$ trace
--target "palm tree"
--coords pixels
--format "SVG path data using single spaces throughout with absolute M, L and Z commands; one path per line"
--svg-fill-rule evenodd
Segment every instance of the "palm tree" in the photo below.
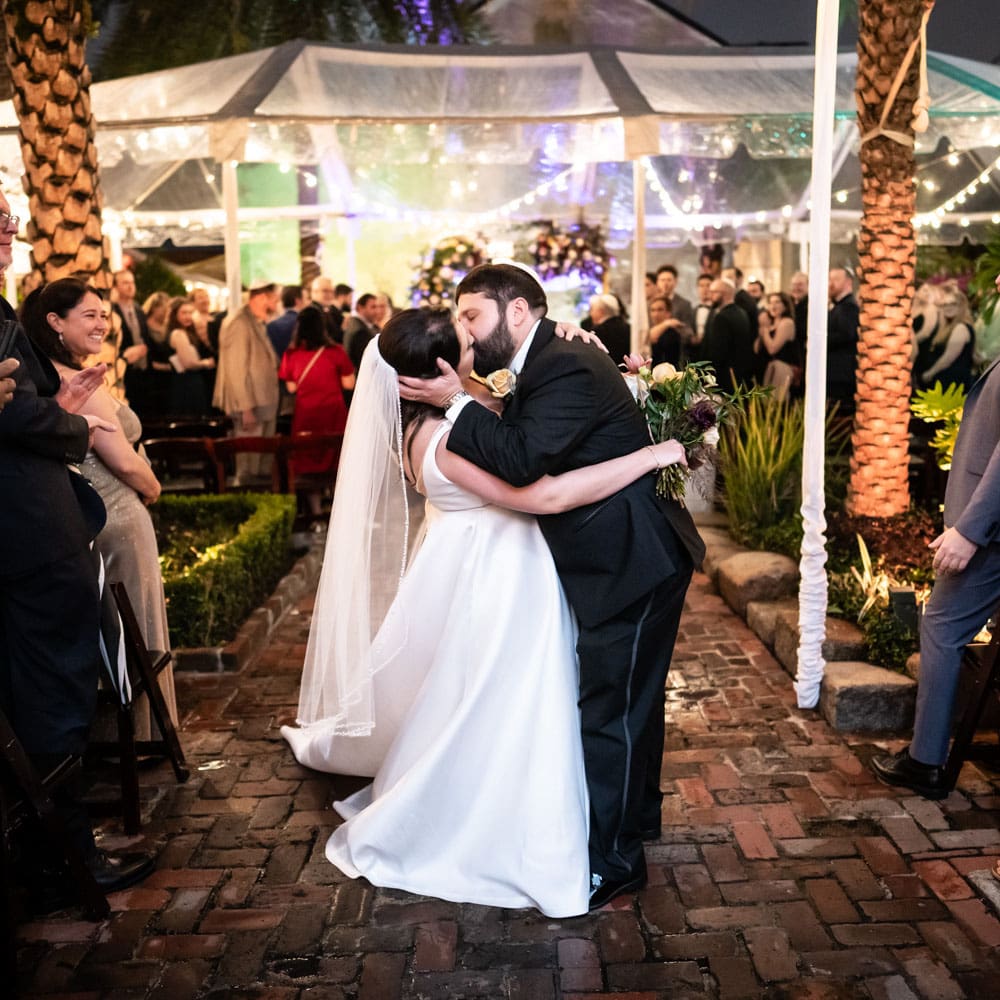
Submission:
M 889 111 L 882 121 L 891 86 L 920 28 L 922 15 L 932 7 L 935 0 L 859 0 L 858 64 L 856 94 L 860 130 L 863 215 L 858 241 L 860 273 L 860 318 L 857 389 L 848 507 L 851 514 L 882 517 L 900 514 L 909 507 L 908 469 L 909 465 L 910 328 L 909 319 L 914 282 L 916 248 L 912 220 L 916 207 L 915 168 L 912 120 L 919 87 L 919 58 L 912 59 Z
M 7 36 L 7 60 L 17 115 L 29 206 L 28 237 L 32 245 L 32 272 L 24 283 L 28 290 L 44 282 L 71 275 L 80 275 L 105 288 L 110 282 L 101 229 L 101 197 L 94 123 L 89 96 L 90 73 L 85 60 L 85 44 L 90 25 L 90 9 L 86 0 L 3 0 L 2 7 Z

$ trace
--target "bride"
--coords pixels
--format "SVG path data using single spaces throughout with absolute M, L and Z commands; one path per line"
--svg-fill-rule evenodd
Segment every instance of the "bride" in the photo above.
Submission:
M 350 413 L 300 692 L 298 728 L 281 728 L 299 762 L 318 771 L 374 776 L 373 783 L 334 807 L 346 820 L 327 841 L 326 857 L 349 877 L 367 877 L 373 884 L 446 899 L 515 908 L 533 906 L 550 917 L 586 914 L 589 894 L 588 809 L 577 708 L 578 689 L 574 622 L 534 514 L 561 511 L 604 498 L 660 467 L 685 459 L 676 441 L 653 445 L 611 461 L 515 489 L 447 450 L 448 428 L 441 410 L 399 400 L 397 374 L 433 378 L 441 357 L 468 380 L 473 363 L 470 338 L 446 310 L 409 309 L 394 316 L 365 351 Z M 423 539 L 407 569 L 410 523 L 407 495 L 411 483 L 426 499 Z

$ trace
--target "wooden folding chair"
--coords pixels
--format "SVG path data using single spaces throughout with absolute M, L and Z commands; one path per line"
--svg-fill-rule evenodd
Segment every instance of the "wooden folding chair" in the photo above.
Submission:
M 324 479 L 324 486 L 332 486 L 335 480 L 344 438 L 343 434 L 299 432 L 284 439 L 281 450 L 281 456 L 287 471 L 287 493 L 294 493 L 302 478 L 308 481 L 308 476 L 304 477 L 297 476 L 294 469 L 294 457 L 302 452 L 330 449 L 333 453 L 332 473 Z
M 158 682 L 158 676 L 171 662 L 170 652 L 148 650 L 125 587 L 121 582 L 111 582 L 110 588 L 121 619 L 131 694 L 131 699 L 123 699 L 119 690 L 108 688 L 106 700 L 114 699 L 117 729 L 117 741 L 91 741 L 89 751 L 99 755 L 114 755 L 119 759 L 124 832 L 129 835 L 137 834 L 141 827 L 138 769 L 138 757 L 156 756 L 169 758 L 177 780 L 182 784 L 190 776 L 185 757 Z M 136 740 L 133 713 L 136 699 L 143 694 L 147 696 L 152 716 L 161 734 L 158 739 Z
M 80 764 L 79 758 L 67 755 L 48 773 L 40 775 L 20 743 L 6 715 L 0 709 L 0 892 L 2 899 L 0 910 L 0 973 L 8 987 L 16 981 L 14 958 L 14 934 L 16 918 L 13 895 L 15 839 L 18 829 L 25 823 L 35 819 L 50 850 L 65 863 L 88 917 L 95 920 L 102 920 L 111 912 L 106 899 L 87 867 L 81 853 L 67 832 L 49 792 L 70 776 Z
M 171 488 L 167 477 L 177 478 L 184 469 L 194 469 L 201 479 L 201 491 L 213 493 L 219 490 L 218 464 L 213 439 L 207 436 L 197 437 L 168 437 L 147 438 L 141 442 L 147 457 L 165 484 L 166 490 Z
M 217 461 L 218 493 L 225 493 L 232 487 L 228 480 L 228 468 L 231 461 L 235 462 L 237 456 L 253 454 L 260 455 L 271 455 L 273 459 L 271 468 L 270 483 L 271 492 L 276 493 L 284 492 L 283 467 L 280 456 L 284 438 L 279 435 L 261 436 L 227 437 L 215 440 L 213 444 Z M 253 488 L 253 483 L 240 482 L 239 489 Z
M 996 756 L 1000 748 L 995 744 L 975 744 L 975 737 L 984 713 L 991 700 L 1000 702 L 1000 625 L 994 625 L 989 643 L 974 643 L 966 647 L 963 669 L 968 671 L 969 685 L 964 709 L 955 728 L 951 748 L 945 766 L 945 784 L 950 789 L 954 788 L 963 764 L 968 759 Z M 994 621 L 1000 621 L 1000 607 L 994 615 Z

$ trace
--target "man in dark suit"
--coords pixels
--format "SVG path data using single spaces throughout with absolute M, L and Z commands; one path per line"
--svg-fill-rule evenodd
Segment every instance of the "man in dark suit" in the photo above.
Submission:
M 700 562 L 705 549 L 689 514 L 681 504 L 656 497 L 654 477 L 648 476 L 604 501 L 538 520 L 581 628 L 579 639 L 581 727 L 591 809 L 590 849 L 592 878 L 591 909 L 600 907 L 619 894 L 643 887 L 647 875 L 641 840 L 658 837 L 660 825 L 659 765 L 663 746 L 664 685 L 692 567 Z M 458 376 L 444 364 L 445 376 L 431 381 L 400 379 L 403 394 L 446 408 L 452 426 L 448 448 L 515 486 L 624 454 L 649 442 L 648 427 L 611 358 L 590 345 L 556 338 L 542 286 L 526 271 L 512 264 L 490 264 L 472 269 L 457 288 L 458 317 L 473 341 L 477 371 L 483 375 L 506 366 L 517 374 L 517 384 L 501 419 L 463 394 Z
M 592 322 L 592 331 L 598 336 L 614 362 L 620 363 L 625 356 L 630 354 L 631 332 L 629 326 L 620 315 L 618 302 L 612 294 L 593 295 L 589 301 L 589 315 Z
M 843 268 L 834 268 L 829 271 L 828 289 L 831 306 L 828 315 L 827 348 L 827 402 L 838 402 L 838 413 L 843 416 L 854 415 L 855 406 L 858 330 L 860 321 L 858 304 L 853 294 L 853 280 L 850 272 Z
M 756 327 L 751 331 L 746 312 L 734 302 L 736 289 L 726 277 L 713 280 L 711 287 L 713 310 L 709 318 L 700 353 L 701 359 L 712 364 L 718 384 L 725 392 L 732 392 L 736 385 L 750 385 L 753 381 L 755 366 L 753 347 L 757 332 Z
M 656 280 L 660 295 L 666 299 L 670 312 L 670 327 L 676 331 L 683 345 L 687 344 L 693 339 L 695 323 L 694 311 L 690 301 L 676 291 L 678 275 L 677 269 L 671 264 L 664 264 L 657 269 Z
M 73 413 L 102 383 L 105 366 L 93 366 L 63 385 L 51 362 L 33 349 L 23 330 L 17 331 L 12 354 L 19 364 L 12 374 L 15 384 L 12 400 L 0 409 L 0 535 L 4 540 L 4 555 L 0 563 L 0 702 L 26 752 L 43 771 L 58 757 L 83 754 L 96 705 L 99 664 L 100 595 L 90 544 L 103 525 L 106 514 L 100 497 L 81 476 L 66 465 L 83 460 L 94 434 L 115 429 L 101 418 Z M 75 790 L 63 785 L 55 804 L 98 884 L 107 892 L 122 889 L 146 876 L 153 866 L 151 857 L 112 858 L 96 847 L 87 815 Z M 11 262 L 11 241 L 19 223 L 0 192 L 0 276 Z M 10 305 L 0 297 L 0 319 L 16 319 Z
M 995 361 L 970 389 L 965 405 L 946 488 L 943 519 L 946 530 L 929 545 L 934 551 L 935 584 L 920 626 L 920 670 L 915 722 L 910 745 L 897 754 L 872 759 L 874 773 L 887 784 L 905 787 L 931 799 L 945 798 L 944 765 L 947 757 L 953 711 L 965 646 L 973 639 L 1000 603 L 1000 359 Z M 1000 292 L 1000 275 L 995 281 Z
M 143 310 L 136 302 L 136 287 L 135 276 L 131 270 L 125 269 L 114 273 L 114 295 L 113 308 L 121 320 L 121 338 L 119 356 L 125 363 L 124 380 L 124 390 L 130 404 L 141 417 L 144 411 L 147 369 L 148 337 L 148 322 Z
M 359 297 L 355 306 L 355 314 L 346 317 L 344 328 L 343 346 L 356 371 L 359 369 L 361 360 L 368 343 L 378 334 L 379 328 L 375 319 L 383 310 L 376 295 L 372 293 L 364 293 Z

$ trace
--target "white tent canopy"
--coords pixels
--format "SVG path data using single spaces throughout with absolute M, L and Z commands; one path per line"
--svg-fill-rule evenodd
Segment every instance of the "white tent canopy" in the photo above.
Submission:
M 473 165 L 491 175 L 477 190 L 476 211 L 498 211 L 571 165 L 620 163 L 644 156 L 726 161 L 743 154 L 732 174 L 745 174 L 754 161 L 752 192 L 762 203 L 784 193 L 782 205 L 767 204 L 768 223 L 787 203 L 796 217 L 805 213 L 808 190 L 814 57 L 809 53 L 718 48 L 691 54 L 602 49 L 561 51 L 492 47 L 466 48 L 348 47 L 290 42 L 273 49 L 97 84 L 91 87 L 107 204 L 111 210 L 141 212 L 149 195 L 176 178 L 184 161 L 255 162 L 321 166 L 325 177 L 338 179 L 336 199 L 326 210 L 363 216 L 374 203 L 395 211 L 468 211 L 465 197 L 453 204 L 446 180 Z M 992 151 L 991 167 L 1000 143 L 1000 67 L 932 53 L 928 59 L 932 105 L 930 130 L 918 139 L 918 153 L 932 154 L 945 136 L 954 148 Z M 667 170 L 662 178 L 666 196 L 653 199 L 648 227 L 730 225 L 734 215 L 755 213 L 737 176 L 718 205 L 684 204 L 683 191 L 671 190 Z M 856 144 L 854 99 L 855 53 L 837 56 L 836 112 L 845 146 Z M 0 163 L 19 174 L 15 114 L 10 103 L 0 107 Z M 981 206 L 968 202 L 944 219 L 990 217 L 1000 196 L 980 188 Z M 222 208 L 221 191 L 208 185 L 177 212 Z M 940 185 L 940 200 L 923 191 L 920 211 L 932 212 L 951 193 Z M 632 183 L 627 170 L 604 190 Z M 857 216 L 853 195 L 841 211 Z M 538 218 L 537 203 L 522 215 Z

